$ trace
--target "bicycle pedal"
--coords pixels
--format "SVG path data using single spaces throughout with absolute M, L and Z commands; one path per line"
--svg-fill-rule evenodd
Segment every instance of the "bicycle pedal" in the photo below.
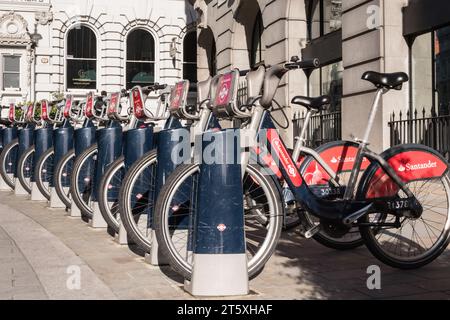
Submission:
M 304 233 L 304 237 L 307 239 L 310 239 L 311 238 L 320 231 L 320 225 L 317 225 L 312 228 L 308 230 Z

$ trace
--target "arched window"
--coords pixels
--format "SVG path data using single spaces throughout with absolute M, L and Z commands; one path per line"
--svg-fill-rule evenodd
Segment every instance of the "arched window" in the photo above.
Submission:
M 262 18 L 262 14 L 259 10 L 255 20 L 255 21 L 252 34 L 252 39 L 250 55 L 250 65 L 252 68 L 257 64 L 263 61 L 263 53 L 262 36 L 264 31 L 264 27 Z
M 183 79 L 186 79 L 193 83 L 197 83 L 197 37 L 196 32 L 190 32 L 185 36 L 183 44 Z
M 137 29 L 129 33 L 127 40 L 127 49 L 126 72 L 126 87 L 129 89 L 137 85 L 146 86 L 155 82 L 155 42 L 153 37 L 147 30 Z
M 96 89 L 97 72 L 97 41 L 95 33 L 88 27 L 84 26 L 79 26 L 69 31 L 67 39 L 67 57 L 66 65 L 67 89 Z

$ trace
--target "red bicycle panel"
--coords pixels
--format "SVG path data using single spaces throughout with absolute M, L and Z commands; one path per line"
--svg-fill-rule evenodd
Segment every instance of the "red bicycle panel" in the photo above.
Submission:
M 42 100 L 41 103 L 41 118 L 43 121 L 47 121 L 49 119 L 48 114 L 48 101 L 46 100 Z
M 64 110 L 63 114 L 65 118 L 69 118 L 70 116 L 70 112 L 72 107 L 73 99 L 72 95 L 67 95 L 66 97 Z
M 136 118 L 140 119 L 145 118 L 144 107 L 144 105 L 141 91 L 139 87 L 134 87 L 131 92 L 133 105 L 134 115 L 135 113 Z
M 348 145 L 344 146 L 340 145 L 320 152 L 320 156 L 330 167 L 335 173 L 344 172 L 349 172 L 352 170 L 355 163 L 358 150 L 357 146 L 350 146 Z M 328 184 L 331 178 L 325 170 L 316 160 L 312 160 L 306 169 L 303 177 L 308 185 L 323 185 Z M 360 168 L 361 170 L 365 170 L 370 165 L 370 161 L 368 159 L 364 158 Z
M 94 100 L 94 96 L 92 92 L 91 92 L 87 94 L 86 101 L 85 113 L 86 117 L 91 118 L 92 118 L 94 114 L 93 115 Z
M 110 97 L 108 109 L 108 116 L 112 116 L 119 113 L 120 97 L 120 93 L 116 92 L 117 93 L 112 93 Z
M 26 115 L 27 121 L 31 121 L 32 120 L 34 115 L 33 113 L 34 109 L 34 105 L 30 103 L 27 108 L 27 111 Z
M 286 172 L 290 180 L 295 187 L 301 187 L 303 180 L 300 174 L 291 157 L 284 145 L 275 129 L 268 129 L 267 132 L 267 137 L 273 151 L 274 151 L 281 163 L 285 172 Z
M 413 151 L 406 151 L 398 154 L 392 157 L 388 160 L 389 165 L 393 168 L 402 181 L 406 183 L 412 181 L 443 177 L 448 168 L 447 164 L 437 156 L 427 151 L 415 150 Z M 390 197 L 395 195 L 400 190 L 396 183 L 386 174 L 382 168 L 379 168 L 371 179 L 366 196 L 368 198 Z
M 177 83 L 174 87 L 171 92 L 170 99 L 170 111 L 175 111 L 179 109 L 180 107 L 184 102 L 185 98 L 189 85 L 188 81 L 182 81 Z
M 14 122 L 15 120 L 15 104 L 13 103 L 11 103 L 9 109 L 9 120 L 10 122 Z
M 218 106 L 223 106 L 229 104 L 233 96 L 233 88 L 232 90 L 233 82 L 233 77 L 234 73 L 230 72 L 225 74 L 221 76 L 217 90 L 215 100 L 215 105 Z

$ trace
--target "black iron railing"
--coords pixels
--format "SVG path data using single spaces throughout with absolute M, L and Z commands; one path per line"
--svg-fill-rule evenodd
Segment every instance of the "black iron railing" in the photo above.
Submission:
M 331 141 L 341 140 L 341 112 L 340 111 L 336 112 L 326 113 L 325 112 L 312 116 L 308 127 L 306 139 L 306 145 L 309 147 L 314 148 Z M 300 133 L 305 121 L 306 112 L 298 112 L 294 117 L 294 136 L 298 136 Z
M 416 143 L 426 145 L 438 151 L 450 161 L 450 115 L 437 115 L 436 111 L 433 107 L 428 114 L 424 107 L 421 112 L 416 109 L 412 114 L 410 112 L 404 113 L 400 111 L 397 115 L 393 113 L 389 122 L 391 147 L 392 146 L 405 143 Z

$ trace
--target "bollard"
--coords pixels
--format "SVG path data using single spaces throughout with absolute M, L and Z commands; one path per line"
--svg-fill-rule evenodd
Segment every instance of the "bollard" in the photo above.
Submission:
M 19 131 L 18 136 L 19 140 L 19 144 L 17 156 L 17 160 L 20 159 L 21 155 L 33 145 L 34 139 L 34 133 L 35 127 L 32 125 L 26 127 Z M 14 195 L 28 195 L 28 192 L 25 190 L 17 177 L 17 167 L 14 174 L 15 179 L 16 177 L 15 183 Z
M 96 142 L 96 128 L 91 120 L 87 120 L 87 123 L 81 128 L 75 130 L 74 135 L 74 140 L 75 158 Z M 72 201 L 72 204 L 69 211 L 68 216 L 72 217 L 77 218 L 81 217 L 81 211 Z
M 66 120 L 62 127 L 54 130 L 54 135 L 53 139 L 54 145 L 54 153 L 53 168 L 57 168 L 56 167 L 58 163 L 64 155 L 68 153 L 73 147 L 73 141 L 74 129 L 71 124 Z M 50 208 L 66 208 L 65 204 L 61 200 L 58 195 L 55 188 L 53 186 L 53 179 L 49 180 L 50 192 L 50 199 L 49 204 Z
M 3 146 L 6 146 L 18 137 L 18 131 L 17 127 L 10 127 L 8 128 L 4 128 L 2 131 L 2 142 Z M 14 152 L 14 150 L 13 149 L 12 154 L 10 160 L 11 165 L 7 167 L 7 174 L 13 176 L 16 169 L 15 168 L 18 159 L 17 156 L 17 147 Z M 4 181 L 2 177 L 0 175 L 0 190 L 6 191 L 10 191 L 11 189 Z
M 93 228 L 107 228 L 107 224 L 101 213 L 97 199 L 99 190 L 98 189 L 101 178 L 109 165 L 113 163 L 116 159 L 120 157 L 122 153 L 122 127 L 115 121 L 111 121 L 107 128 L 100 129 L 97 133 L 98 149 L 96 167 L 94 178 L 92 201 L 93 215 L 90 225 Z
M 146 126 L 146 125 L 142 123 L 137 125 L 138 128 L 129 130 L 124 133 L 124 144 L 123 151 L 125 168 L 125 172 L 129 170 L 129 168 L 147 152 L 153 149 L 154 144 L 154 140 L 153 127 Z M 119 232 L 115 236 L 115 240 L 118 244 L 125 245 L 129 244 L 129 240 L 125 229 L 120 222 L 119 228 Z M 115 197 L 111 200 L 117 201 L 118 195 L 112 195 Z M 145 186 L 137 186 L 140 188 L 145 188 Z M 139 184 L 139 181 L 136 182 Z
M 208 133 L 208 139 L 203 139 L 202 148 L 203 158 L 200 165 L 198 196 L 198 206 L 194 221 L 194 251 L 191 281 L 185 281 L 185 290 L 195 296 L 226 296 L 247 295 L 249 291 L 245 240 L 244 221 L 243 192 L 240 159 L 240 142 L 239 135 L 235 135 L 235 128 L 218 132 Z M 210 143 L 214 143 L 214 161 L 206 158 L 205 149 Z
M 35 130 L 34 135 L 34 140 L 35 150 L 33 158 L 33 163 L 36 164 L 43 153 L 53 146 L 53 130 L 52 126 L 47 128 L 42 128 Z M 44 195 L 40 192 L 35 182 L 36 180 L 34 176 L 34 169 L 31 178 L 31 201 L 45 201 L 47 200 Z
M 157 160 L 157 168 L 154 199 L 156 200 L 160 190 L 169 176 L 176 168 L 180 164 L 184 161 L 190 159 L 191 155 L 190 148 L 186 149 L 178 149 L 180 152 L 176 155 L 178 159 L 174 162 L 173 156 L 175 156 L 174 152 L 180 147 L 180 142 L 187 138 L 190 142 L 190 132 L 188 128 L 178 128 L 174 129 L 163 130 L 158 133 Z M 155 266 L 168 264 L 166 258 L 161 254 L 154 230 L 152 227 L 152 220 L 153 212 L 149 212 L 149 217 L 148 221 L 151 232 L 152 242 L 151 251 L 146 258 L 146 261 Z M 187 222 L 182 227 L 180 224 L 180 228 L 184 227 L 185 229 L 189 226 Z M 190 147 L 190 143 L 188 143 L 187 147 Z

